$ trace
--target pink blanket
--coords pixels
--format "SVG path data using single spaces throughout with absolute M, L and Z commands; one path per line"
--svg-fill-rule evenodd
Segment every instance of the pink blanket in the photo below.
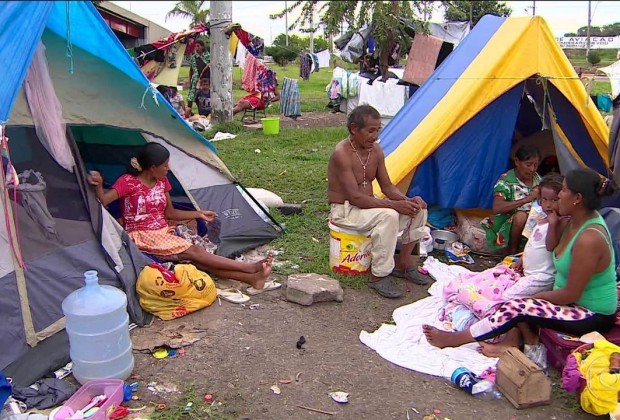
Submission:
M 462 304 L 472 311 L 475 316 L 480 319 L 495 311 L 495 307 L 505 301 L 504 292 L 516 282 L 520 279 L 520 275 L 515 272 L 506 266 L 501 265 L 478 273 L 461 274 L 444 288 L 443 294 L 446 302 L 454 304 Z

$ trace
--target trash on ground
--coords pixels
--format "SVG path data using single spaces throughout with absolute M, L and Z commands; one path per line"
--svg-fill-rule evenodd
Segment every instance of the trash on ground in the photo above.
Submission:
M 282 384 L 288 384 L 292 383 L 292 379 L 291 379 L 285 378 L 287 379 L 279 379 L 279 382 Z
M 233 139 L 237 136 L 236 135 L 229 133 L 224 132 L 220 132 L 218 131 L 213 137 L 210 141 L 217 141 L 229 139 Z
M 302 374 L 302 372 L 298 372 L 295 378 L 295 381 L 298 382 L 299 382 L 301 374 Z
M 270 390 L 273 391 L 274 394 L 279 395 L 281 394 L 281 390 L 280 389 L 277 385 L 274 385 L 270 387 Z
M 179 392 L 177 387 L 173 384 L 169 385 L 159 384 L 156 382 L 152 382 L 147 385 L 147 388 L 150 392 L 154 394 L 169 393 L 177 393 Z
M 159 322 L 155 321 L 150 327 L 137 329 L 131 335 L 133 349 L 142 352 L 151 352 L 160 347 L 168 347 L 174 349 L 179 349 L 182 347 L 186 347 L 202 339 L 206 336 L 208 330 L 191 327 L 185 325 L 165 324 L 164 321 Z
M 344 392 L 342 391 L 338 391 L 334 392 L 330 392 L 328 395 L 336 402 L 344 404 L 350 402 L 348 401 L 349 393 Z
M 313 408 L 300 405 L 297 405 L 298 408 L 301 408 L 306 410 L 324 414 L 332 416 L 338 414 L 334 412 L 329 412 Z
M 304 344 L 306 343 L 306 340 L 304 336 L 301 336 L 297 342 L 296 345 L 297 349 L 302 349 Z
M 209 403 L 209 405 L 212 401 L 213 403 L 213 396 L 210 394 L 206 394 L 204 397 L 204 399 L 205 403 Z
M 152 354 L 154 358 L 159 359 L 167 358 L 169 354 L 167 349 L 163 348 L 158 348 L 154 350 Z

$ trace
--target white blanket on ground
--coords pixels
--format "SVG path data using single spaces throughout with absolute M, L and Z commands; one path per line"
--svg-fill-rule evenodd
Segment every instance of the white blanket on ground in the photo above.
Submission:
M 397 365 L 419 372 L 449 379 L 453 371 L 459 367 L 466 367 L 475 374 L 480 374 L 488 368 L 494 368 L 498 359 L 485 357 L 477 351 L 478 344 L 474 343 L 455 348 L 439 349 L 430 345 L 427 341 L 422 331 L 422 325 L 427 324 L 442 328 L 442 324 L 437 317 L 444 303 L 442 296 L 443 287 L 460 273 L 470 271 L 461 266 L 443 264 L 430 256 L 424 263 L 424 267 L 436 281 L 429 290 L 430 296 L 408 305 L 396 309 L 393 313 L 393 319 L 397 325 L 384 324 L 372 334 L 365 331 L 360 332 L 360 341 L 377 352 L 383 358 Z

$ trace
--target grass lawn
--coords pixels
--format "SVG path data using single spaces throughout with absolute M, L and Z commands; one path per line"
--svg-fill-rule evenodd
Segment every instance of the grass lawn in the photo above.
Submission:
M 305 129 L 283 128 L 278 136 L 264 136 L 261 131 L 241 131 L 235 140 L 222 141 L 214 143 L 221 158 L 244 186 L 249 187 L 265 188 L 281 196 L 286 203 L 303 203 L 303 215 L 282 216 L 276 209 L 272 213 L 278 221 L 285 226 L 286 232 L 283 236 L 271 243 L 275 249 L 285 251 L 277 256 L 277 260 L 291 262 L 275 269 L 278 273 L 287 275 L 296 272 L 326 274 L 340 280 L 342 284 L 354 287 L 362 286 L 365 280 L 364 276 L 349 277 L 337 275 L 330 270 L 328 262 L 329 250 L 329 230 L 327 224 L 329 209 L 327 201 L 327 162 L 335 144 L 347 135 L 346 128 L 311 128 Z M 260 149 L 261 153 L 256 153 L 254 149 Z

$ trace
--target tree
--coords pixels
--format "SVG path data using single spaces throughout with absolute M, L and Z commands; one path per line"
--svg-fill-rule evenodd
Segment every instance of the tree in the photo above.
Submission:
M 289 35 L 288 47 L 286 44 L 286 34 L 279 34 L 273 41 L 273 45 L 266 48 L 266 53 L 270 56 L 279 64 L 283 66 L 299 57 L 300 52 L 304 50 L 309 50 L 310 40 L 308 36 L 302 37 L 298 35 Z M 328 48 L 328 43 L 322 36 L 314 37 L 314 42 L 315 50 L 323 50 Z
M 414 20 L 414 16 L 419 18 L 418 12 L 429 9 L 433 2 L 416 0 L 412 1 L 381 1 L 377 0 L 365 1 L 338 1 L 334 0 L 326 1 L 319 7 L 319 2 L 314 0 L 296 1 L 289 7 L 276 14 L 270 15 L 271 19 L 280 19 L 287 13 L 300 9 L 300 16 L 290 25 L 289 30 L 306 27 L 315 21 L 324 26 L 326 35 L 334 35 L 339 33 L 341 23 L 346 23 L 349 30 L 354 31 L 372 24 L 375 43 L 380 52 L 379 61 L 382 68 L 387 68 L 389 60 L 389 56 L 397 42 L 404 46 L 411 40 L 404 32 L 405 22 L 411 22 L 417 31 L 425 30 L 424 23 L 419 20 Z M 313 18 L 316 11 L 319 16 L 318 22 Z
M 305 49 L 309 49 L 310 41 L 309 36 L 302 37 L 298 35 L 289 35 L 289 42 L 287 48 L 298 51 L 301 51 Z M 320 51 L 328 48 L 329 46 L 327 40 L 322 36 L 315 36 L 314 41 L 315 51 Z M 279 34 L 273 41 L 274 46 L 286 47 L 286 34 Z
M 475 25 L 484 15 L 489 14 L 502 17 L 510 16 L 512 9 L 503 2 L 497 1 L 444 1 L 444 19 L 447 21 L 470 21 L 470 14 L 471 16 L 472 25 Z
M 590 36 L 598 36 L 609 37 L 616 36 L 620 35 L 620 22 L 615 23 L 603 26 L 590 26 Z M 587 36 L 587 26 L 583 26 L 578 29 L 576 33 L 568 33 L 563 36 Z
M 168 12 L 165 18 L 166 20 L 171 17 L 176 17 L 191 18 L 190 28 L 201 24 L 205 24 L 209 20 L 210 10 L 202 7 L 208 2 L 204 1 L 178 1 L 173 9 Z

